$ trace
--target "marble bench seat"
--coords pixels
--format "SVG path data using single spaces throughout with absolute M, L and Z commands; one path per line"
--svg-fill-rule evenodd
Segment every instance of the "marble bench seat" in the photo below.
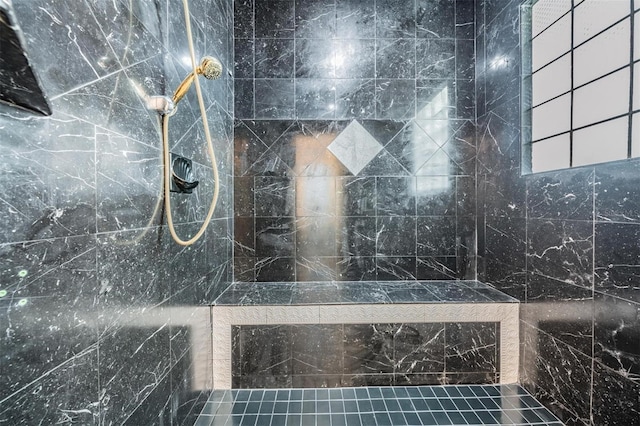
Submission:
M 217 306 L 296 305 L 333 305 L 352 304 L 437 303 L 518 303 L 517 300 L 479 281 L 363 281 L 359 282 L 299 282 L 233 283 L 213 304 Z
M 518 336 L 519 302 L 484 283 L 476 281 L 369 281 L 361 282 L 234 283 L 212 305 L 213 335 L 213 376 L 215 389 L 229 389 L 233 387 L 303 387 L 365 385 L 376 379 L 388 384 L 416 384 L 417 379 L 428 385 L 430 380 L 442 383 L 462 383 L 466 380 L 497 383 L 513 383 L 517 381 L 519 359 Z M 433 358 L 433 350 L 443 358 L 427 366 L 424 360 L 407 366 L 403 363 L 407 357 Z M 374 353 L 380 350 L 376 344 L 366 339 L 388 339 L 392 350 L 386 354 Z M 354 340 L 360 345 L 359 352 L 367 352 L 361 363 L 351 354 Z M 381 366 L 367 365 L 377 358 L 385 358 Z M 472 374 L 473 367 L 482 364 L 482 374 Z M 412 330 L 412 335 L 403 340 L 402 330 Z M 383 328 L 387 337 L 372 336 Z M 382 372 L 377 376 L 369 372 L 376 369 Z

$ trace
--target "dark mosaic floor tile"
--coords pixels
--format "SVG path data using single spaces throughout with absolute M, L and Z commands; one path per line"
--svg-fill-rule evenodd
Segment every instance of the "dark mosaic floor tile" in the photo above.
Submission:
M 547 425 L 562 426 L 558 419 L 519 386 L 509 385 L 492 385 L 488 386 L 463 385 L 459 386 L 414 386 L 343 388 L 328 388 L 255 391 L 214 391 L 196 424 L 222 424 L 317 425 L 435 425 L 495 425 L 517 424 L 522 426 L 533 425 Z M 477 404 L 489 399 L 494 404 Z M 230 396 L 234 392 L 236 396 L 235 403 Z M 514 404 L 523 404 L 518 408 L 514 408 Z

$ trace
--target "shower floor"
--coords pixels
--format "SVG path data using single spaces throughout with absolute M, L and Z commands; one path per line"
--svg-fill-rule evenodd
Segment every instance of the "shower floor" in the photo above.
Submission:
M 446 386 L 379 387 L 256 390 L 219 390 L 213 392 L 196 422 L 196 426 L 343 426 L 450 425 L 546 425 L 563 426 L 560 421 L 519 385 L 458 385 Z

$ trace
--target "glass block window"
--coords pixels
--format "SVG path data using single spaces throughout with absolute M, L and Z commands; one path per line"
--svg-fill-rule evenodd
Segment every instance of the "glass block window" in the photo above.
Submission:
M 536 0 L 523 6 L 522 33 L 524 50 L 523 71 L 523 111 L 524 165 L 531 173 L 568 168 L 636 157 L 640 157 L 640 107 L 640 29 L 634 30 L 640 23 L 640 1 L 628 0 Z

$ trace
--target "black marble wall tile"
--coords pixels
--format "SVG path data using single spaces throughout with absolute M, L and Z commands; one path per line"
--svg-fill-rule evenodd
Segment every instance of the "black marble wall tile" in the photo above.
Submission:
M 255 87 L 255 118 L 287 118 L 293 116 L 294 106 L 294 83 L 292 79 L 256 79 L 254 83 Z
M 376 250 L 376 219 L 372 217 L 344 217 L 341 226 L 336 234 L 336 245 L 338 253 L 343 256 L 375 256 Z
M 338 216 L 374 216 L 376 203 L 376 182 L 375 178 L 367 177 L 343 177 L 336 180 L 336 187 L 343 205 L 338 207 Z
M 349 281 L 357 281 L 376 280 L 376 258 L 372 256 L 367 257 L 363 256 L 344 256 L 338 260 L 337 267 L 337 274 L 340 280 Z
M 344 325 L 344 372 L 352 374 L 389 374 L 394 372 L 394 349 L 393 336 L 395 332 L 395 326 L 388 324 L 365 324 L 361 325 Z
M 25 241 L 95 232 L 96 221 L 95 134 L 95 127 L 75 118 L 57 116 L 51 119 L 36 118 L 25 114 L 14 114 L 8 111 L 0 113 L 0 122 L 4 130 L 0 144 L 2 148 L 0 167 L 4 183 L 0 188 L 0 197 L 5 200 L 0 208 L 1 241 Z
M 150 419 L 160 422 L 172 422 L 171 401 L 172 394 L 171 389 L 171 374 L 167 374 L 145 399 L 146 403 L 142 405 L 137 409 L 127 418 L 123 424 L 129 425 L 142 424 Z M 188 410 L 187 410 L 181 415 L 188 416 Z
M 415 104 L 416 100 L 415 87 L 415 80 L 411 79 L 378 79 L 376 82 L 376 118 L 381 119 L 391 119 L 404 120 L 409 119 L 415 115 Z
M 297 325 L 291 326 L 291 341 L 292 373 L 295 375 L 340 375 L 343 370 L 343 349 L 342 345 L 343 337 L 343 326 L 339 324 L 337 325 Z
M 593 288 L 593 256 L 594 252 L 593 241 L 593 223 L 588 221 L 550 220 L 528 219 L 527 230 L 529 236 L 528 249 L 528 269 L 537 274 L 553 277 L 560 280 L 590 289 Z
M 75 422 L 90 425 L 99 425 L 99 406 L 97 402 L 99 393 L 98 382 L 98 363 L 97 344 L 92 347 L 78 353 L 68 352 L 69 358 L 64 362 L 59 364 L 38 380 L 30 383 L 25 383 L 24 389 L 5 401 L 0 411 L 0 415 L 4 421 L 14 424 L 53 424 L 63 422 Z M 34 353 L 33 361 L 39 358 L 40 354 Z M 42 332 L 35 332 L 39 339 Z M 68 336 L 73 338 L 73 333 Z M 22 333 L 18 332 L 15 337 Z M 6 307 L 0 308 L 4 311 Z
M 416 31 L 416 17 L 415 2 L 411 0 L 395 0 L 391 1 L 376 3 L 376 36 L 379 38 L 386 38 L 415 37 Z
M 593 187 L 594 173 L 592 169 L 581 169 L 570 171 L 542 174 L 535 178 L 528 181 L 527 191 L 528 201 L 528 216 L 534 218 L 551 218 L 585 220 L 593 220 L 593 209 L 594 191 Z
M 100 133 L 95 136 L 98 152 L 96 168 L 97 176 L 97 196 L 99 200 L 97 215 L 98 219 L 97 227 L 99 231 L 113 231 L 126 229 L 139 228 L 146 226 L 153 215 L 161 193 L 161 154 L 158 150 L 125 137 L 112 133 Z M 134 175 L 130 170 L 132 164 L 144 164 L 148 166 L 138 169 Z M 159 224 L 159 218 L 155 218 L 151 224 Z
M 455 16 L 455 36 L 459 39 L 474 39 L 476 33 L 475 29 L 477 24 L 475 20 L 475 16 L 476 2 L 472 1 L 456 1 Z
M 2 397 L 7 399 L 7 409 L 15 415 L 19 413 L 20 405 L 36 403 L 29 400 L 28 395 L 40 386 L 46 387 L 47 391 L 40 395 L 38 402 L 48 401 L 61 408 L 74 401 L 88 408 L 94 399 L 75 393 L 74 389 L 86 380 L 88 388 L 97 388 L 97 330 L 94 323 L 88 321 L 95 307 L 94 296 L 99 289 L 96 277 L 95 242 L 94 237 L 76 237 L 17 244 L 4 244 L 1 248 L 4 267 L 2 273 L 3 283 L 0 320 L 7 332 L 3 340 L 3 350 L 5 358 L 5 372 L 2 377 Z M 33 412 L 33 416 L 60 417 L 61 412 L 49 413 L 45 410 Z M 71 380 L 72 369 L 77 360 L 78 377 Z M 57 376 L 55 370 L 66 363 L 70 365 Z M 65 390 L 59 393 L 50 392 L 58 386 Z M 89 411 L 97 415 L 97 406 Z M 49 374 L 52 379 L 43 381 Z M 68 387 L 63 383 L 69 379 Z
M 296 38 L 332 39 L 336 33 L 336 2 L 333 0 L 321 0 L 312 2 L 301 0 L 295 0 L 295 34 Z
M 283 39 L 255 38 L 255 60 L 254 64 L 255 70 L 255 78 L 292 78 L 294 74 L 294 39 Z M 237 77 L 241 78 L 244 76 L 240 75 Z
M 290 326 L 277 325 L 273 326 L 232 326 L 232 368 L 234 375 L 247 376 L 286 376 L 292 373 L 291 343 L 292 339 Z
M 638 197 L 637 191 L 638 169 L 640 165 L 637 161 L 627 161 L 604 166 L 596 168 L 595 187 L 595 216 L 596 220 L 606 222 L 636 222 L 640 221 L 639 213 L 640 207 L 637 203 Z
M 421 117 L 425 115 L 430 119 L 444 119 L 456 117 L 458 116 L 456 93 L 457 82 L 451 78 L 445 79 L 433 78 L 435 79 L 420 79 L 416 80 L 416 91 L 417 101 L 416 106 L 417 110 L 416 113 L 417 117 Z
M 441 323 L 433 323 L 431 324 L 404 324 L 399 327 L 394 336 L 394 348 L 395 370 L 396 374 L 406 374 L 431 373 L 440 372 L 445 370 L 445 325 Z
M 253 273 L 256 281 L 263 282 L 283 282 L 294 281 L 296 278 L 295 271 L 296 263 L 296 259 L 292 257 L 257 257 L 253 266 Z M 249 269 L 245 275 L 249 277 L 251 272 Z
M 449 176 L 419 176 L 417 179 L 417 214 L 420 216 L 456 216 L 456 178 Z
M 295 75 L 298 78 L 335 78 L 336 61 L 335 59 L 336 51 L 336 47 L 334 42 L 318 39 L 296 39 L 295 52 L 295 60 L 296 64 Z
M 234 44 L 234 70 L 236 79 L 253 79 L 255 75 L 254 72 L 254 66 L 256 61 L 255 54 L 255 39 L 248 39 L 236 38 Z
M 454 218 L 443 216 L 434 216 L 430 217 L 417 217 L 417 237 L 418 241 L 417 250 L 419 256 L 456 255 L 456 222 Z
M 591 375 L 591 359 L 580 352 L 538 330 L 533 327 L 525 325 L 523 329 L 524 336 L 524 370 L 521 374 L 523 384 L 530 392 L 566 424 L 589 424 L 591 389 L 592 382 Z
M 496 323 L 447 323 L 445 327 L 446 329 L 446 343 L 444 348 L 445 358 L 445 370 L 448 372 L 490 372 L 495 373 L 498 369 L 498 362 L 496 338 L 497 332 Z
M 638 245 L 638 237 L 640 229 L 637 224 L 615 223 L 597 223 L 595 227 L 595 249 L 594 261 L 595 289 L 602 292 L 636 302 L 640 302 L 640 294 L 636 276 L 639 268 L 637 264 L 639 246 Z
M 87 4 L 83 3 L 75 9 L 63 6 L 55 9 L 55 13 L 47 13 L 52 4 L 46 0 L 42 0 L 36 3 L 15 2 L 14 9 L 25 36 L 27 47 L 36 65 L 43 64 L 36 68 L 46 93 L 51 97 L 63 93 L 94 80 L 118 69 L 118 58 L 101 30 L 98 22 L 90 10 Z M 50 43 L 61 44 L 69 47 L 59 50 L 50 48 Z M 75 40 L 75 43 L 66 43 L 67 40 Z
M 260 1 L 255 2 L 254 8 L 255 26 L 255 36 L 267 38 L 293 38 L 294 29 L 295 25 L 294 14 L 295 7 L 294 0 L 276 0 L 268 2 Z
M 335 117 L 336 103 L 336 92 L 333 90 L 331 80 L 323 79 L 310 78 L 308 79 L 297 79 L 295 83 L 295 105 L 296 117 L 301 119 L 310 118 L 316 118 L 331 119 Z
M 519 2 L 484 1 L 476 3 L 476 98 L 478 118 L 478 166 L 479 208 L 484 211 L 485 230 L 479 232 L 484 266 L 483 279 L 497 282 L 496 286 L 528 303 L 522 307 L 524 349 L 520 380 L 567 424 L 611 424 L 625 422 L 625 412 L 637 417 L 638 403 L 633 376 L 636 348 L 631 342 L 635 331 L 635 307 L 634 270 L 637 259 L 634 240 L 637 211 L 634 204 L 635 161 L 598 165 L 594 167 L 524 176 L 519 175 L 528 165 L 521 166 L 520 79 L 521 70 L 520 19 Z M 502 234 L 513 235 L 505 223 L 504 217 L 526 224 L 527 260 L 523 267 L 522 255 L 510 256 L 503 254 L 500 244 L 510 245 Z M 496 58 L 503 60 L 505 67 L 491 65 Z M 526 291 L 521 290 L 526 280 Z
M 416 280 L 416 258 L 407 256 L 400 257 L 400 256 L 395 257 L 389 256 L 378 256 L 376 259 L 377 280 Z
M 416 278 L 419 280 L 445 280 L 458 279 L 462 278 L 458 272 L 457 258 L 454 256 L 441 257 L 437 255 L 432 257 L 418 257 L 416 267 Z
M 237 118 L 253 118 L 255 114 L 254 95 L 254 81 L 251 79 L 234 79 L 234 113 Z
M 336 240 L 334 232 L 335 230 L 335 219 L 330 217 L 302 217 L 297 219 L 295 224 L 296 230 L 296 251 L 297 255 L 303 257 L 332 256 L 336 256 Z
M 0 106 L 0 138 L 2 146 L 2 175 L 13 181 L 0 196 L 4 200 L 0 255 L 9 262 L 1 273 L 6 279 L 0 287 L 3 329 L 7 330 L 1 356 L 12 364 L 1 387 L 8 392 L 0 417 L 14 424 L 80 423 L 85 424 L 140 424 L 139 419 L 183 423 L 172 404 L 181 405 L 179 377 L 192 377 L 193 362 L 176 362 L 175 357 L 192 358 L 182 341 L 181 326 L 169 327 L 169 311 L 158 308 L 161 304 L 188 318 L 193 307 L 214 299 L 229 283 L 231 194 L 230 165 L 232 73 L 224 73 L 220 80 L 202 84 L 220 168 L 221 193 L 213 221 L 202 240 L 187 249 L 172 243 L 160 214 L 153 218 L 160 186 L 159 116 L 145 105 L 149 96 L 170 94 L 187 72 L 181 55 L 187 51 L 182 5 L 164 2 L 130 5 L 126 2 L 81 2 L 72 6 L 51 0 L 27 2 L 21 0 L 14 3 L 45 91 L 53 100 L 53 115 L 49 118 L 38 118 Z M 172 198 L 177 231 L 182 236 L 192 233 L 199 227 L 212 193 L 212 180 L 203 148 L 198 112 L 192 90 L 184 99 L 169 129 L 171 150 L 192 157 L 201 185 L 190 198 Z M 196 48 L 219 57 L 227 71 L 232 67 L 233 5 L 222 1 L 213 6 L 192 1 L 191 12 Z M 13 296 L 12 302 L 4 303 L 5 293 Z
M 409 79 L 415 77 L 416 61 L 415 63 L 416 48 L 415 39 L 380 39 L 376 45 L 376 78 L 402 78 Z
M 276 256 L 291 256 L 294 252 L 295 232 L 296 232 L 294 220 L 290 218 L 274 217 L 269 218 L 256 218 L 255 222 L 256 236 L 256 255 L 262 257 L 275 255 Z
M 375 84 L 373 79 L 342 79 L 337 81 L 335 88 L 335 95 L 336 99 L 335 110 L 335 115 L 336 119 L 362 118 L 375 118 Z
M 593 424 L 634 424 L 640 415 L 640 385 L 636 380 L 629 380 L 625 375 L 621 375 L 607 368 L 598 362 L 595 362 L 594 367 L 592 419 Z
M 123 422 L 149 395 L 154 388 L 162 385 L 162 380 L 170 372 L 169 357 L 169 329 L 164 327 L 142 327 L 133 325 L 126 327 L 114 327 L 106 331 L 102 339 L 103 343 L 100 352 L 101 364 L 100 368 L 101 396 L 101 422 Z M 145 369 L 139 369 L 140 365 L 145 365 Z
M 416 15 L 417 37 L 422 38 L 454 38 L 456 22 L 455 10 L 459 3 L 464 2 L 452 2 L 444 0 L 418 0 L 416 3 Z
M 495 173 L 508 171 L 510 176 L 517 177 L 516 172 L 520 167 L 521 153 L 520 147 L 521 143 L 521 133 L 519 107 L 520 99 L 515 99 L 506 102 L 479 118 L 478 123 L 479 130 L 478 139 L 479 162 L 485 169 Z M 513 182 L 509 182 L 510 186 L 516 186 Z
M 255 178 L 254 188 L 255 192 L 255 216 L 260 217 L 289 216 L 293 216 L 295 190 L 291 179 L 284 177 L 280 177 L 260 176 Z
M 233 375 L 234 387 L 292 387 L 383 386 L 406 384 L 485 383 L 495 383 L 497 379 L 497 355 L 496 324 L 472 323 L 434 323 L 430 324 L 351 324 L 317 325 L 237 326 L 233 328 Z
M 405 216 L 415 214 L 416 208 L 416 179 L 411 177 L 403 178 L 385 178 L 376 178 L 376 210 L 378 216 Z
M 457 118 L 469 119 L 473 120 L 476 116 L 477 97 L 475 91 L 475 79 L 471 80 L 458 80 L 455 82 L 456 92 L 456 114 Z
M 375 15 L 376 17 L 375 3 L 365 0 L 353 0 L 349 1 L 336 1 L 336 37 L 345 39 L 362 38 L 374 39 L 376 34 Z
M 252 38 L 254 34 L 254 6 L 255 0 L 240 0 L 233 3 L 234 9 L 234 39 L 236 40 L 242 38 Z
M 549 278 L 545 276 L 530 274 L 527 281 L 527 305 L 523 307 L 522 320 L 535 326 L 552 337 L 565 343 L 575 349 L 590 357 L 592 356 L 593 326 L 593 319 L 594 305 L 592 291 L 563 281 Z
M 416 69 L 417 77 L 425 79 L 443 79 L 450 78 L 455 75 L 456 58 L 455 45 L 454 40 L 425 39 L 416 41 Z
M 377 254 L 387 256 L 416 255 L 416 217 L 378 217 L 376 226 L 377 228 L 377 238 L 376 242 Z
M 334 281 L 338 279 L 337 271 L 339 258 L 332 256 L 321 256 L 301 255 L 296 260 L 296 280 L 299 281 L 309 282 L 328 281 Z
M 455 47 L 456 53 L 455 74 L 457 79 L 460 80 L 472 81 L 475 74 L 475 46 L 473 40 L 456 40 Z
M 454 243 L 443 253 L 424 252 L 422 260 L 417 259 L 415 235 L 405 242 L 382 241 L 392 234 L 375 235 L 380 228 L 365 228 L 393 215 L 404 221 L 415 221 L 416 199 L 421 194 L 412 176 L 444 177 L 449 184 L 444 192 L 450 201 L 448 207 L 424 207 L 423 215 L 472 217 L 475 213 L 475 131 L 473 122 L 449 121 L 458 116 L 475 119 L 473 100 L 473 75 L 467 65 L 473 58 L 472 43 L 460 43 L 457 50 L 467 58 L 460 58 L 457 74 L 467 80 L 456 80 L 456 38 L 471 40 L 465 33 L 473 24 L 473 7 L 456 5 L 452 2 L 430 1 L 400 1 L 375 4 L 353 0 L 334 2 L 295 2 L 291 0 L 255 7 L 255 20 L 263 9 L 283 10 L 288 18 L 291 4 L 295 3 L 294 28 L 291 36 L 289 21 L 283 16 L 263 26 L 270 34 L 263 34 L 257 21 L 254 36 L 248 35 L 252 25 L 248 3 L 236 15 L 236 28 L 243 28 L 239 37 L 254 40 L 256 52 L 254 91 L 249 79 L 239 79 L 235 93 L 247 100 L 236 99 L 236 117 L 260 120 L 236 126 L 235 176 L 253 175 L 275 177 L 337 177 L 351 175 L 326 148 L 351 119 L 356 119 L 384 148 L 354 179 L 370 176 L 373 187 L 343 191 L 338 180 L 335 189 L 338 195 L 311 196 L 297 187 L 295 193 L 295 217 L 303 217 L 329 214 L 337 217 L 330 234 L 337 236 L 336 257 L 329 249 L 309 250 L 315 245 L 326 248 L 331 246 L 306 237 L 283 259 L 265 249 L 258 257 L 267 269 L 257 268 L 244 260 L 234 263 L 244 271 L 242 276 L 253 276 L 256 270 L 270 271 L 267 275 L 292 276 L 296 279 L 354 276 L 383 277 L 389 279 L 414 278 L 419 272 L 425 276 L 459 276 L 459 271 L 474 271 L 475 247 L 469 244 L 474 233 L 470 220 L 446 228 L 454 234 L 446 238 Z M 294 75 L 259 75 L 261 47 L 287 44 L 294 40 Z M 287 126 L 291 119 L 300 119 L 285 136 L 263 137 L 258 129 Z M 411 191 L 393 192 L 392 177 L 409 178 Z M 273 203 L 268 205 L 270 217 L 288 217 L 292 203 L 283 208 Z M 315 119 L 343 120 L 328 125 L 329 131 L 306 127 Z M 236 184 L 239 196 L 249 195 L 247 182 Z M 324 204 L 320 211 L 308 205 L 312 198 Z M 271 268 L 273 262 L 284 262 L 282 274 Z M 378 252 L 371 252 L 373 237 L 378 240 Z M 284 59 L 284 55 L 268 54 L 266 58 Z M 362 216 L 368 220 L 353 220 L 348 216 Z M 236 70 L 236 77 L 246 75 L 245 70 Z M 404 125 L 406 130 L 399 136 L 393 138 Z M 256 228 L 254 234 L 258 240 L 262 232 Z M 420 125 L 409 121 L 420 116 Z M 385 182 L 379 189 L 375 181 Z M 244 208 L 241 215 L 252 214 Z M 237 20 L 248 20 L 246 26 Z M 466 259 L 454 259 L 459 254 Z
M 487 216 L 485 222 L 484 246 L 482 251 L 486 257 L 484 268 L 483 279 L 500 290 L 524 302 L 526 291 L 526 220 L 522 218 L 501 217 Z
M 636 382 L 640 382 L 640 305 L 596 292 L 595 297 L 594 332 L 594 356 L 598 361 L 627 379 Z

